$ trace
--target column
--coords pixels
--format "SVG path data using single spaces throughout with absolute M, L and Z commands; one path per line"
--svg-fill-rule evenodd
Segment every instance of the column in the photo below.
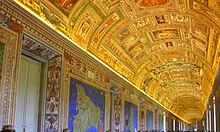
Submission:
M 163 112 L 163 128 L 164 132 L 166 132 L 166 114 L 167 113 Z

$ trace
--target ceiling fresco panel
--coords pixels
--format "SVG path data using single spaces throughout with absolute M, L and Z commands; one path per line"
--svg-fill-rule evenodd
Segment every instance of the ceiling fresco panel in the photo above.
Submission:
M 121 42 L 123 42 L 124 39 L 130 35 L 131 35 L 131 31 L 127 28 L 125 28 L 125 29 L 118 33 L 116 37 L 116 39 L 120 41 Z
M 110 43 L 105 43 L 102 45 L 106 47 L 106 49 L 107 49 L 119 59 L 117 60 L 119 60 L 125 64 L 129 67 L 129 69 L 135 70 L 137 68 L 136 65 L 130 57 L 123 51 L 121 50 L 123 49 L 113 42 L 108 42 Z
M 160 30 L 157 30 L 152 32 L 153 41 L 154 40 L 158 40 L 171 39 L 180 39 L 180 31 L 177 29 L 164 29 Z
M 87 6 L 82 12 L 80 16 L 78 16 L 76 20 L 77 20 L 73 26 L 74 26 L 72 30 L 71 31 L 71 36 L 73 36 L 73 39 L 77 41 L 81 44 L 83 44 L 82 47 L 87 48 L 91 37 L 92 37 L 92 33 L 98 28 L 98 24 L 100 24 L 103 20 L 99 14 L 96 11 L 93 7 L 89 6 Z
M 203 24 L 205 23 L 196 19 L 191 20 L 193 21 L 193 26 L 199 29 L 204 31 L 205 33 L 208 32 L 208 28 L 206 24 Z
M 150 0 L 135 0 L 136 6 L 140 9 L 144 9 L 150 7 L 157 6 L 166 5 L 164 4 L 169 4 L 171 0 L 152 0 L 154 1 Z
M 219 21 L 220 19 L 216 13 L 214 12 L 212 12 L 212 10 L 205 6 L 195 1 L 191 1 L 192 3 L 192 8 L 197 11 L 205 15 L 211 19 L 216 20 L 214 21 Z
M 118 14 L 116 13 L 114 13 L 112 14 L 99 26 L 98 30 L 96 30 L 94 35 L 90 43 L 89 47 L 92 49 L 97 49 L 99 46 L 100 38 L 104 37 L 102 36 L 105 35 L 109 28 L 115 24 L 116 22 L 120 20 L 120 18 Z
M 53 4 L 61 11 L 68 17 L 70 14 L 72 10 L 79 0 L 48 0 Z

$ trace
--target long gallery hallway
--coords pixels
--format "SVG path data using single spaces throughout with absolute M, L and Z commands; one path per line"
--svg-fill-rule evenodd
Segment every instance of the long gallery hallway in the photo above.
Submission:
M 187 131 L 220 132 L 220 70 L 219 66 L 220 58 L 220 0 L 0 0 L 0 132 L 7 132 L 160 132 Z

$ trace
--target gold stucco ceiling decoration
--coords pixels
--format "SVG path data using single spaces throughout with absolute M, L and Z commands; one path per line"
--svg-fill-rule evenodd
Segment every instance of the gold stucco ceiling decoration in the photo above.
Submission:
M 219 52 L 220 10 L 220 2 L 216 0 L 125 0 L 34 0 L 17 0 L 33 10 L 34 12 L 38 14 L 68 36 L 89 52 L 93 54 L 131 82 L 151 96 L 172 111 L 189 122 L 196 118 L 201 118 L 205 109 L 213 83 L 219 62 L 220 50 Z

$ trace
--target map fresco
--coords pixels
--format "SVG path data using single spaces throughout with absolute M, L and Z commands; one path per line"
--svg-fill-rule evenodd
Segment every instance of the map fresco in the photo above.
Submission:
M 70 101 L 69 108 L 69 124 L 70 132 L 104 132 L 105 111 L 105 92 L 94 88 L 88 85 L 78 81 L 71 79 L 70 84 L 70 96 L 69 103 Z
M 124 117 L 124 123 L 125 121 L 124 130 L 126 132 L 137 132 L 138 130 L 138 106 L 129 102 L 125 101 Z
M 153 130 L 153 112 L 149 110 L 147 110 L 146 114 L 147 112 L 146 116 L 147 114 L 146 121 L 146 126 L 147 130 L 150 130 L 148 131 Z
M 158 126 L 161 131 L 163 130 L 163 116 L 161 115 L 159 115 L 158 122 Z

